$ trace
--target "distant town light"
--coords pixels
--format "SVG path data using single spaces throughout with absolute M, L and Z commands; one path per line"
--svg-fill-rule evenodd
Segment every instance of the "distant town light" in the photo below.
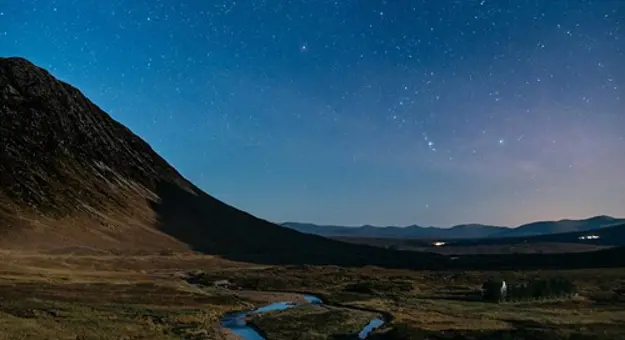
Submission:
M 593 240 L 598 239 L 601 237 L 597 235 L 586 235 L 584 236 L 579 236 L 578 239 L 581 240 Z

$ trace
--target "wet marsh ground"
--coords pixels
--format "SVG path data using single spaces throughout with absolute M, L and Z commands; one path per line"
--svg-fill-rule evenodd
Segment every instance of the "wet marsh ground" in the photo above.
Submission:
M 227 339 L 233 337 L 220 327 L 219 319 L 225 312 L 252 309 L 272 302 L 298 299 L 296 292 L 313 294 L 322 298 L 328 306 L 309 306 L 261 315 L 251 321 L 271 339 L 299 339 L 304 328 L 310 339 L 338 339 L 350 336 L 379 313 L 390 316 L 389 323 L 374 333 L 370 339 L 616 339 L 625 337 L 625 269 L 595 269 L 568 271 L 497 272 L 433 272 L 383 269 L 372 267 L 356 268 L 296 266 L 259 266 L 232 262 L 209 256 L 184 254 L 132 256 L 60 255 L 0 252 L 0 339 Z M 475 290 L 491 276 L 515 282 L 538 277 L 561 276 L 573 280 L 578 287 L 580 296 L 576 299 L 494 304 L 473 299 Z M 234 285 L 231 290 L 211 287 L 214 280 L 227 280 Z M 195 273 L 200 284 L 189 284 L 188 273 Z M 342 307 L 363 309 L 358 311 Z
M 596 269 L 565 271 L 486 272 L 436 272 L 389 270 L 371 267 L 353 269 L 334 267 L 293 266 L 271 268 L 255 271 L 241 271 L 228 275 L 229 279 L 241 287 L 251 289 L 283 291 L 292 287 L 318 295 L 330 304 L 362 308 L 390 315 L 391 319 L 387 325 L 376 332 L 372 339 L 564 339 L 612 339 L 625 337 L 625 283 L 625 269 Z M 579 296 L 573 299 L 557 299 L 496 304 L 481 301 L 476 291 L 489 277 L 502 278 L 512 283 L 526 281 L 534 278 L 565 277 L 573 281 L 579 288 Z M 290 313 L 300 313 L 290 309 L 275 317 L 278 321 Z M 306 317 L 301 317 L 302 326 L 307 323 Z
M 252 318 L 251 323 L 265 334 L 268 339 L 281 340 L 294 339 L 293 337 L 297 335 L 296 339 L 303 340 L 336 339 L 354 339 L 366 324 L 378 316 L 374 313 L 322 305 L 307 305 L 298 308 L 262 314 L 256 316 Z

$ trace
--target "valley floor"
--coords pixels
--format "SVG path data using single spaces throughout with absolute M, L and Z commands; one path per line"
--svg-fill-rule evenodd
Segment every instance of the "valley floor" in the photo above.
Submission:
M 327 305 L 305 307 L 259 315 L 249 320 L 270 339 L 330 339 L 353 338 L 354 332 L 375 315 L 384 315 L 389 323 L 372 334 L 371 339 L 625 339 L 625 269 L 594 269 L 570 271 L 514 272 L 432 272 L 382 269 L 373 267 L 357 268 L 294 266 L 261 266 L 232 262 L 209 256 L 183 254 L 132 256 L 15 253 L 0 251 L 0 339 L 235 339 L 220 326 L 219 319 L 225 312 L 251 309 L 277 301 L 299 301 L 302 293 L 312 293 L 322 298 Z M 580 297 L 570 300 L 494 304 L 472 299 L 472 293 L 490 276 L 515 282 L 534 277 L 562 276 L 573 280 L 580 289 Z M 213 287 L 213 282 L 227 279 L 231 289 Z

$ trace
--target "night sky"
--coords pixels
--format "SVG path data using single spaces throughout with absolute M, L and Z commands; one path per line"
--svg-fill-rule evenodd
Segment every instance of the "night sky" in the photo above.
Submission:
M 192 1 L 0 0 L 0 56 L 23 56 L 82 90 L 91 100 L 142 137 L 187 177 L 209 194 L 266 219 L 279 222 L 289 220 L 324 224 L 425 225 L 445 226 L 469 222 L 512 225 L 543 219 L 576 218 L 602 214 L 625 217 L 625 0 L 517 1 L 490 0 L 464 1 L 290 0 Z

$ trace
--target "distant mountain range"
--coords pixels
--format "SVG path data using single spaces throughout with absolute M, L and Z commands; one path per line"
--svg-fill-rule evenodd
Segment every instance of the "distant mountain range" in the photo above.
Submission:
M 370 245 L 390 249 L 417 251 L 421 252 L 426 251 L 453 256 L 476 254 L 491 254 L 495 255 L 510 254 L 535 254 L 540 253 L 545 254 L 591 252 L 608 248 L 625 246 L 625 223 L 591 230 L 528 236 L 478 238 L 468 239 L 444 239 L 443 244 L 434 245 L 431 239 L 405 238 L 386 238 L 339 236 L 331 238 L 350 243 Z
M 426 227 L 415 225 L 403 227 L 392 226 L 386 227 L 377 227 L 369 225 L 354 227 L 327 225 L 317 225 L 308 223 L 286 222 L 281 225 L 305 233 L 329 237 L 401 238 L 426 239 L 468 239 L 522 237 L 555 234 L 593 230 L 625 223 L 625 219 L 621 219 L 608 216 L 597 216 L 586 219 L 578 220 L 542 221 L 526 224 L 513 228 L 507 227 L 476 224 L 467 224 L 454 226 L 450 228 Z
M 539 243 L 564 244 L 581 244 L 592 245 L 615 246 L 625 246 L 625 222 L 620 222 L 608 226 L 596 228 L 586 228 L 583 230 L 579 230 L 527 236 L 527 235 L 485 238 L 481 239 L 459 239 L 448 243 L 447 246 L 477 246 L 494 245 L 517 244 L 535 244 Z

